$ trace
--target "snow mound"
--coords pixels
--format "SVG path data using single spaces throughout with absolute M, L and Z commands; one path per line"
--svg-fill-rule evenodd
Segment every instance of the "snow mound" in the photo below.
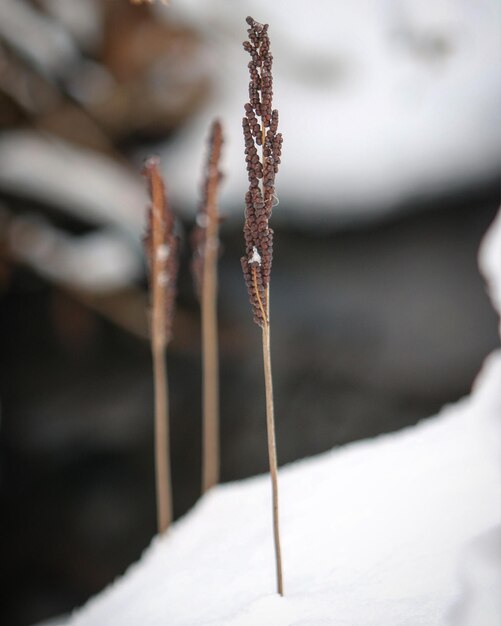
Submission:
M 492 537 L 501 523 L 501 349 L 489 356 L 470 396 L 442 410 L 439 415 L 400 432 L 351 444 L 311 459 L 297 462 L 280 470 L 281 518 L 286 596 L 282 598 L 275 594 L 269 477 L 263 476 L 216 487 L 163 537 L 156 537 L 141 559 L 121 578 L 71 617 L 66 626 L 161 626 L 261 626 L 358 626 L 370 624 L 428 626 L 499 623 L 501 611 L 489 590 L 496 588 L 482 582 L 496 567 L 482 567 L 483 556 L 473 558 L 484 596 L 475 595 L 475 584 L 467 586 L 475 602 L 461 594 L 465 586 L 459 574 L 464 553 L 470 558 L 477 543 L 485 551 L 485 537 Z M 481 251 L 482 264 L 497 303 L 501 289 L 501 212 Z M 473 623 L 464 615 L 477 615 Z

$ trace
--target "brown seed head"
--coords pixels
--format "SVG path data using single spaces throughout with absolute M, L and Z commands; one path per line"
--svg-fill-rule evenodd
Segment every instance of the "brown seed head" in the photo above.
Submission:
M 248 65 L 250 78 L 249 87 L 249 102 L 244 105 L 245 115 L 242 122 L 249 187 L 245 200 L 245 213 L 244 236 L 246 247 L 246 255 L 241 260 L 242 267 L 255 321 L 260 327 L 267 323 L 267 313 L 268 309 L 267 296 L 271 270 L 273 247 L 273 232 L 268 223 L 271 216 L 275 193 L 275 177 L 280 164 L 282 136 L 278 131 L 278 111 L 272 108 L 273 87 L 272 66 L 273 57 L 270 52 L 270 44 L 267 24 L 260 24 L 251 17 L 247 17 L 249 40 L 243 43 L 243 47 L 249 54 L 251 59 Z
M 214 252 L 217 258 L 217 250 L 219 245 L 218 236 L 219 215 L 217 199 L 219 183 L 222 177 L 219 166 L 222 144 L 222 127 L 219 120 L 215 120 L 212 125 L 209 140 L 209 149 L 203 186 L 202 199 L 191 238 L 193 251 L 192 264 L 192 269 L 197 295 L 201 297 L 205 261 L 209 252 Z
M 176 284 L 178 268 L 178 240 L 174 233 L 174 215 L 167 201 L 164 182 L 159 170 L 160 163 L 158 157 L 151 157 L 145 163 L 143 172 L 148 181 L 151 203 L 148 209 L 146 231 L 144 239 L 146 253 L 149 264 L 150 292 L 152 311 L 152 334 L 154 339 L 165 345 L 170 341 L 176 291 Z

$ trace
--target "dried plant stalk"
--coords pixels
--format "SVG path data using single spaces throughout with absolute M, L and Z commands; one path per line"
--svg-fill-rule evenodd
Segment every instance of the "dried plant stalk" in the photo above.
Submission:
M 151 324 L 151 340 L 154 375 L 155 403 L 155 464 L 158 532 L 163 534 L 172 521 L 172 493 L 170 459 L 168 390 L 166 360 L 166 349 L 171 336 L 172 322 L 176 288 L 176 280 L 178 267 L 177 258 L 178 243 L 174 233 L 174 216 L 167 202 L 164 183 L 159 170 L 159 160 L 153 156 L 145 164 L 144 173 L 148 180 L 151 200 L 147 220 L 147 229 L 145 239 L 145 245 L 150 272 Z
M 205 492 L 219 482 L 220 468 L 219 437 L 219 380 L 217 314 L 217 265 L 219 246 L 219 232 L 218 189 L 221 176 L 219 169 L 222 141 L 222 124 L 217 120 L 212 125 L 209 143 L 209 151 L 204 183 L 202 201 L 197 217 L 197 223 L 192 236 L 193 252 L 192 270 L 198 295 L 201 301 L 203 381 L 202 492 Z
M 278 131 L 278 111 L 272 108 L 273 85 L 272 74 L 272 58 L 267 24 L 263 25 L 247 17 L 249 41 L 244 42 L 243 47 L 252 57 L 248 65 L 250 74 L 249 93 L 249 102 L 244 105 L 245 115 L 242 122 L 249 184 L 245 199 L 246 206 L 244 232 L 246 247 L 246 256 L 242 257 L 241 262 L 255 323 L 261 326 L 266 395 L 268 447 L 272 492 L 274 538 L 276 562 L 277 592 L 283 596 L 283 581 L 279 518 L 277 454 L 276 450 L 270 343 L 270 323 L 269 290 L 273 245 L 273 231 L 269 226 L 275 196 L 275 177 L 280 163 L 282 136 Z M 261 156 L 257 153 L 261 147 Z

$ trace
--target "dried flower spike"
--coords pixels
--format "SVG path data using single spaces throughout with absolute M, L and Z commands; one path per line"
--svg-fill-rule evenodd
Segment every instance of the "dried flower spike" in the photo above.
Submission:
M 176 291 L 178 241 L 174 234 L 174 216 L 167 202 L 165 186 L 159 170 L 159 159 L 153 156 L 145 162 L 144 173 L 148 180 L 151 202 L 148 210 L 145 240 L 145 247 L 149 265 L 151 308 L 151 341 L 153 361 L 155 396 L 155 459 L 158 527 L 159 534 L 164 532 L 172 521 L 172 496 L 169 441 L 169 410 L 167 376 L 165 358 L 166 348 L 171 336 L 172 323 Z
M 275 176 L 280 165 L 282 136 L 278 131 L 278 111 L 272 108 L 273 87 L 272 60 L 267 24 L 263 25 L 248 17 L 248 40 L 242 45 L 252 58 L 248 65 L 250 75 L 249 90 L 249 101 L 244 105 L 245 115 L 242 121 L 249 186 L 245 199 L 245 213 L 244 236 L 247 256 L 242 257 L 241 262 L 254 320 L 262 328 L 263 357 L 265 380 L 268 445 L 273 504 L 273 522 L 276 564 L 277 588 L 279 594 L 283 596 L 283 581 L 278 506 L 278 479 L 270 348 L 269 289 L 273 249 L 273 231 L 269 226 L 275 196 Z
M 245 216 L 244 235 L 246 246 L 246 256 L 241 259 L 242 267 L 255 322 L 262 327 L 267 323 L 269 314 L 268 296 L 273 250 L 273 231 L 269 226 L 275 196 L 275 178 L 280 162 L 282 142 L 282 135 L 278 131 L 278 111 L 272 108 L 273 85 L 272 68 L 272 59 L 267 24 L 263 25 L 247 17 L 249 40 L 243 43 L 243 48 L 252 56 L 248 66 L 250 75 L 249 90 L 249 102 L 244 105 L 245 115 L 242 121 L 249 186 L 245 199 Z
M 205 492 L 219 482 L 219 394 L 217 312 L 217 263 L 219 247 L 219 237 L 218 188 L 221 177 L 219 166 L 222 144 L 222 127 L 217 119 L 212 125 L 209 143 L 209 151 L 204 181 L 202 202 L 197 216 L 197 223 L 192 235 L 193 254 L 192 269 L 197 293 L 201 301 L 203 374 L 203 440 L 202 491 Z
M 202 191 L 202 198 L 196 218 L 196 224 L 192 234 L 192 244 L 193 250 L 192 269 L 197 295 L 201 300 L 203 289 L 203 281 L 206 259 L 209 252 L 218 250 L 219 246 L 218 234 L 220 218 L 217 199 L 219 183 L 222 177 L 219 167 L 223 140 L 222 135 L 222 126 L 219 120 L 215 120 L 212 125 L 209 140 L 209 149 Z
M 173 213 L 167 202 L 165 187 L 159 168 L 160 163 L 158 157 L 151 157 L 145 162 L 144 173 L 148 180 L 151 202 L 148 211 L 145 244 L 149 264 L 150 276 L 150 290 L 152 301 L 152 319 L 153 335 L 165 345 L 170 341 L 176 291 L 176 286 L 178 266 L 177 256 L 178 250 L 178 240 L 174 233 L 175 218 Z

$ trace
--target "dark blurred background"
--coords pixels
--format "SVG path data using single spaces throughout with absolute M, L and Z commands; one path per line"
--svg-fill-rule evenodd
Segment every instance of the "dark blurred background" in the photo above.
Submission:
M 173 7 L 134 6 L 125 1 L 3 0 L 0 6 L 0 451 L 0 624 L 23 626 L 71 610 L 109 583 L 140 555 L 155 533 L 152 378 L 146 313 L 147 299 L 141 235 L 145 194 L 139 174 L 142 158 L 153 151 L 172 155 L 217 109 L 218 61 L 225 32 L 231 45 L 245 38 L 244 17 L 259 1 L 234 10 L 240 27 L 235 34 L 224 20 L 231 5 L 215 1 L 212 21 L 201 26 L 193 16 L 193 2 L 172 1 Z M 277 178 L 280 200 L 273 219 L 276 236 L 272 288 L 272 346 L 279 460 L 282 464 L 349 442 L 410 426 L 468 393 L 485 356 L 498 344 L 496 319 L 477 268 L 478 246 L 499 205 L 499 152 L 479 154 L 477 171 L 453 170 L 443 185 L 404 191 L 399 165 L 385 188 L 392 207 L 358 192 L 372 177 L 369 164 L 356 162 L 353 196 L 326 202 L 330 181 L 328 161 L 323 189 L 308 189 L 310 163 L 304 163 L 304 195 L 295 192 L 293 167 L 287 172 L 287 137 L 285 133 L 283 187 Z M 221 228 L 220 309 L 222 480 L 233 480 L 266 471 L 267 461 L 260 337 L 251 319 L 239 263 L 243 248 L 241 203 L 223 188 L 221 202 L 227 217 Z M 201 385 L 199 307 L 191 284 L 189 238 L 196 206 L 165 168 L 167 180 L 172 183 L 183 242 L 178 304 L 168 362 L 171 399 L 173 477 L 176 517 L 191 508 L 200 493 Z M 499 84 L 494 84 L 489 102 L 469 103 L 469 116 L 486 114 L 499 97 Z M 425 53 L 441 57 L 445 44 L 432 27 Z M 245 102 L 246 58 L 236 47 L 234 53 L 243 89 L 236 99 Z M 195 154 L 190 176 L 194 192 L 200 188 L 201 174 Z M 240 104 L 229 127 L 228 151 L 236 146 L 231 129 L 239 126 Z M 331 159 L 348 159 L 346 146 L 337 144 Z M 327 132 L 336 125 L 335 115 L 319 122 Z M 202 154 L 206 130 L 196 136 Z M 228 161 L 225 172 L 245 167 Z M 293 145 L 294 129 L 285 123 Z M 437 133 L 438 117 L 428 132 Z M 286 96 L 277 104 L 286 110 Z

